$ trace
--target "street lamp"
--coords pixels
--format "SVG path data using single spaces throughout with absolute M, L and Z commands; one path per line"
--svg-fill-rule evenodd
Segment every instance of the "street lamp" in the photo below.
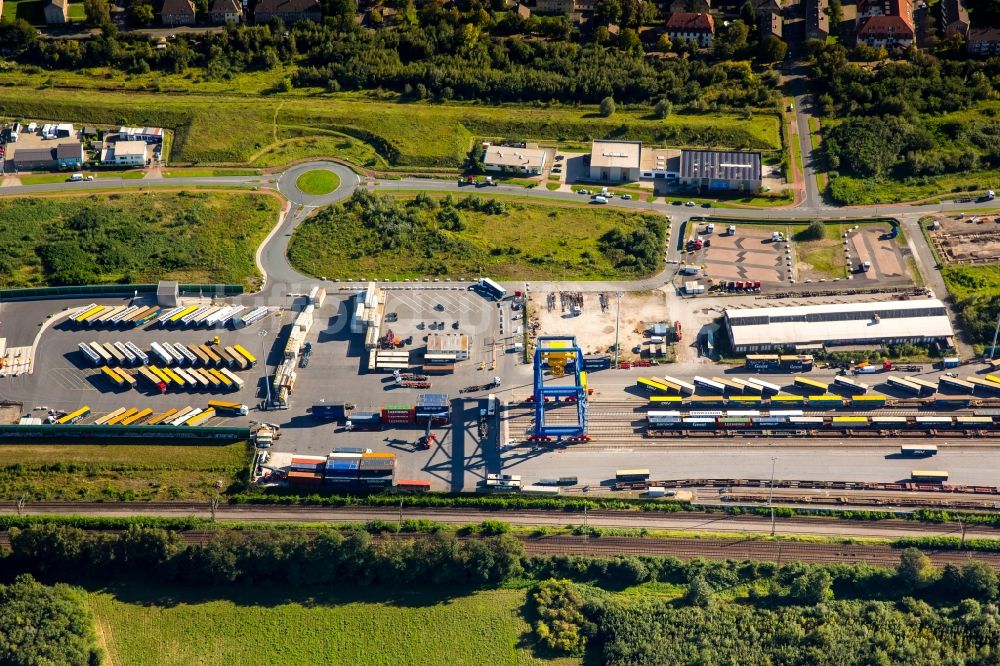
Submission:
M 615 368 L 619 368 L 619 356 L 620 352 L 619 341 L 620 315 L 620 302 L 624 292 L 619 291 L 615 293 L 617 298 L 616 313 L 615 344 Z
M 771 517 L 771 536 L 775 536 L 775 515 L 773 503 L 773 489 L 775 469 L 776 457 L 771 458 L 772 465 L 770 482 L 769 486 L 768 505 L 770 509 Z
M 261 330 L 258 335 L 259 335 L 261 343 L 261 353 L 263 378 L 266 390 L 267 399 L 265 405 L 265 409 L 269 408 L 271 401 L 271 397 L 270 386 L 268 380 L 267 366 L 266 359 L 267 357 L 265 343 L 265 339 L 268 333 L 268 330 Z

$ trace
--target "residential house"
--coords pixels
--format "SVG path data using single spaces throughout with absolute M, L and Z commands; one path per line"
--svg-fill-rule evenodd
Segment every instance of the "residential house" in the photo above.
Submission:
M 8 160 L 13 162 L 14 171 L 53 170 L 57 168 L 58 164 L 54 156 L 54 149 L 50 148 L 40 148 L 36 149 L 18 148 L 13 151 L 13 156 L 8 155 Z
M 690 41 L 695 41 L 702 47 L 710 46 L 714 35 L 714 18 L 709 13 L 698 13 L 682 12 L 669 15 L 666 25 L 666 31 L 672 43 L 682 39 Z
M 302 20 L 318 22 L 322 20 L 321 6 L 319 0 L 258 0 L 254 13 L 255 23 L 262 24 L 269 22 L 274 18 L 280 18 L 286 23 L 292 23 Z
M 175 26 L 194 25 L 196 15 L 194 3 L 190 0 L 164 0 L 160 11 L 161 23 L 166 26 Z
M 523 4 L 518 3 L 516 6 L 516 12 L 519 17 L 526 20 L 530 18 L 531 14 L 530 8 Z
M 574 10 L 574 4 L 573 0 L 536 0 L 535 7 L 535 11 L 539 13 L 550 14 L 568 14 Z
M 212 23 L 222 25 L 230 23 L 238 24 L 243 22 L 243 8 L 240 0 L 213 0 L 209 10 L 209 16 Z
M 913 20 L 913 6 L 911 0 L 859 0 L 857 5 L 858 17 L 857 40 L 874 48 L 884 47 L 888 48 L 899 47 L 907 47 L 913 44 L 915 39 L 915 32 Z
M 122 166 L 144 166 L 146 163 L 147 142 L 138 140 L 124 140 L 120 139 L 112 143 L 105 143 L 106 146 L 101 155 L 101 160 L 103 164 Z
M 58 168 L 65 169 L 78 169 L 82 168 L 84 159 L 83 145 L 79 142 L 59 143 L 56 148 L 56 160 Z
M 51 25 L 56 24 L 64 24 L 68 22 L 68 0 L 49 0 L 43 5 L 43 10 L 46 23 Z
M 782 8 L 779 0 L 759 0 L 755 5 L 755 13 L 759 38 L 763 39 L 770 35 L 781 39 L 783 35 L 783 27 Z
M 941 27 L 942 33 L 946 35 L 953 34 L 957 34 L 964 38 L 966 38 L 970 29 L 970 24 L 968 11 L 964 4 L 963 0 L 941 0 L 939 5 L 941 14 Z
M 829 37 L 830 33 L 829 18 L 828 12 L 829 8 L 829 0 L 806 0 L 805 30 L 807 38 L 825 40 Z
M 987 57 L 1000 55 L 1000 29 L 992 28 L 987 28 L 983 29 L 970 29 L 968 34 L 967 49 L 970 54 L 974 55 Z

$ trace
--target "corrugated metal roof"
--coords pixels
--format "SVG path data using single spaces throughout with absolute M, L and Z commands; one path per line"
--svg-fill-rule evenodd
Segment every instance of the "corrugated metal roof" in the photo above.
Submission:
M 681 156 L 680 178 L 704 178 L 734 180 L 761 180 L 761 154 L 757 152 L 690 150 L 683 150 Z

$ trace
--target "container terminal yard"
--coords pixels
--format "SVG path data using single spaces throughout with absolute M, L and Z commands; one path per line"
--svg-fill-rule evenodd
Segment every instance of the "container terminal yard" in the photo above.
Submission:
M 825 367 L 808 354 L 747 354 L 739 364 L 638 362 L 614 364 L 613 354 L 585 353 L 586 341 L 572 336 L 524 336 L 525 294 L 484 279 L 472 284 L 384 287 L 372 282 L 329 291 L 309 284 L 279 305 L 264 305 L 238 295 L 180 292 L 176 285 L 160 285 L 156 294 L 119 298 L 22 300 L 3 304 L 5 360 L 2 383 L 6 417 L 0 436 L 8 441 L 94 437 L 125 439 L 255 437 L 261 447 L 255 468 L 257 483 L 308 488 L 430 490 L 572 494 L 606 492 L 640 496 L 690 496 L 701 502 L 759 503 L 772 483 L 779 503 L 912 505 L 996 507 L 998 481 L 982 457 L 1000 441 L 1000 371 L 988 366 L 855 364 L 848 368 Z

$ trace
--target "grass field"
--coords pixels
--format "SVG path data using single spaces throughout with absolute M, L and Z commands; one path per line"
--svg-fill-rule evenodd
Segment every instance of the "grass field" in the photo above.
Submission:
M 229 589 L 220 592 L 131 586 L 126 589 L 89 593 L 88 598 L 111 666 L 146 664 L 168 666 L 250 664 L 347 665 L 355 666 L 409 664 L 425 666 L 485 666 L 545 664 L 579 664 L 578 660 L 538 661 L 520 644 L 530 629 L 519 613 L 527 597 L 523 590 L 493 590 L 446 597 L 439 591 L 402 590 L 287 596 L 275 588 Z
M 338 188 L 340 184 L 340 178 L 334 173 L 330 171 L 322 169 L 315 169 L 303 173 L 296 181 L 296 187 L 306 194 L 316 196 L 328 194 Z
M 295 232 L 289 251 L 289 258 L 295 267 L 311 275 L 335 277 L 409 279 L 431 276 L 464 276 L 486 273 L 498 279 L 610 279 L 636 276 L 619 272 L 598 248 L 597 239 L 612 228 L 628 233 L 650 219 L 645 215 L 623 210 L 593 207 L 585 204 L 549 205 L 519 203 L 495 197 L 506 205 L 506 212 L 497 216 L 466 209 L 458 211 L 464 227 L 461 231 L 435 229 L 435 243 L 422 248 L 396 249 L 369 248 L 372 234 L 352 216 L 336 212 L 308 218 Z M 424 213 L 424 224 L 434 225 L 434 216 Z
M 844 225 L 828 223 L 824 225 L 826 232 L 825 238 L 818 240 L 794 240 L 796 235 L 806 230 L 808 225 L 795 225 L 791 230 L 800 276 L 804 278 L 844 278 L 847 274 L 847 262 L 844 254 L 843 245 L 841 237 L 845 230 Z
M 992 296 L 1000 293 L 1000 264 L 994 264 L 979 266 L 971 266 L 956 264 L 942 266 L 940 273 L 947 287 L 956 300 L 960 301 L 972 296 Z
M 229 487 L 247 465 L 247 444 L 223 446 L 41 445 L 0 445 L 0 499 L 11 500 L 24 496 L 36 500 L 176 500 L 207 499 Z
M 0 114 L 35 119 L 60 119 L 101 124 L 127 122 L 132 124 L 162 126 L 177 130 L 172 155 L 174 162 L 243 164 L 261 158 L 287 134 L 306 131 L 329 139 L 333 133 L 347 134 L 372 146 L 390 165 L 402 167 L 460 167 L 475 137 L 519 137 L 529 140 L 586 141 L 593 137 L 624 137 L 649 143 L 779 150 L 778 117 L 761 113 L 748 120 L 734 114 L 675 114 L 664 120 L 653 119 L 645 111 L 620 111 L 610 118 L 600 118 L 591 107 L 495 107 L 461 104 L 402 103 L 346 94 L 305 97 L 301 93 L 253 98 L 219 95 L 215 96 L 104 91 L 95 96 L 93 91 L 46 87 L 44 96 L 32 87 L 10 85 L 0 99 Z M 295 144 L 294 159 L 315 156 L 308 145 Z M 329 141 L 312 146 L 322 156 L 329 156 Z
M 388 165 L 385 160 L 371 145 L 351 136 L 335 132 L 325 132 L 319 135 L 309 135 L 319 130 L 308 128 L 283 127 L 278 131 L 279 140 L 251 158 L 251 165 L 265 167 L 282 166 L 293 162 L 322 157 L 338 158 L 362 167 L 376 169 L 386 169 Z
M 167 178 L 189 178 L 212 177 L 241 176 L 256 176 L 263 172 L 259 169 L 224 169 L 202 168 L 191 168 L 187 169 L 167 170 L 163 171 L 163 176 Z
M 242 283 L 252 287 L 259 278 L 254 261 L 254 251 L 275 222 L 280 203 L 272 196 L 249 193 L 161 193 L 152 192 L 137 194 L 90 194 L 82 196 L 7 198 L 0 200 L 0 241 L 5 251 L 0 257 L 0 286 L 21 287 L 60 283 L 154 282 L 160 279 L 175 279 L 185 282 Z
M 948 199 L 954 197 L 971 196 L 967 193 L 1000 188 L 1000 170 L 983 170 L 973 172 L 899 181 L 890 180 L 878 181 L 841 176 L 834 180 L 831 185 L 831 192 L 835 199 L 842 200 L 849 196 L 852 204 L 867 204 L 918 201 L 925 199 L 942 197 Z

